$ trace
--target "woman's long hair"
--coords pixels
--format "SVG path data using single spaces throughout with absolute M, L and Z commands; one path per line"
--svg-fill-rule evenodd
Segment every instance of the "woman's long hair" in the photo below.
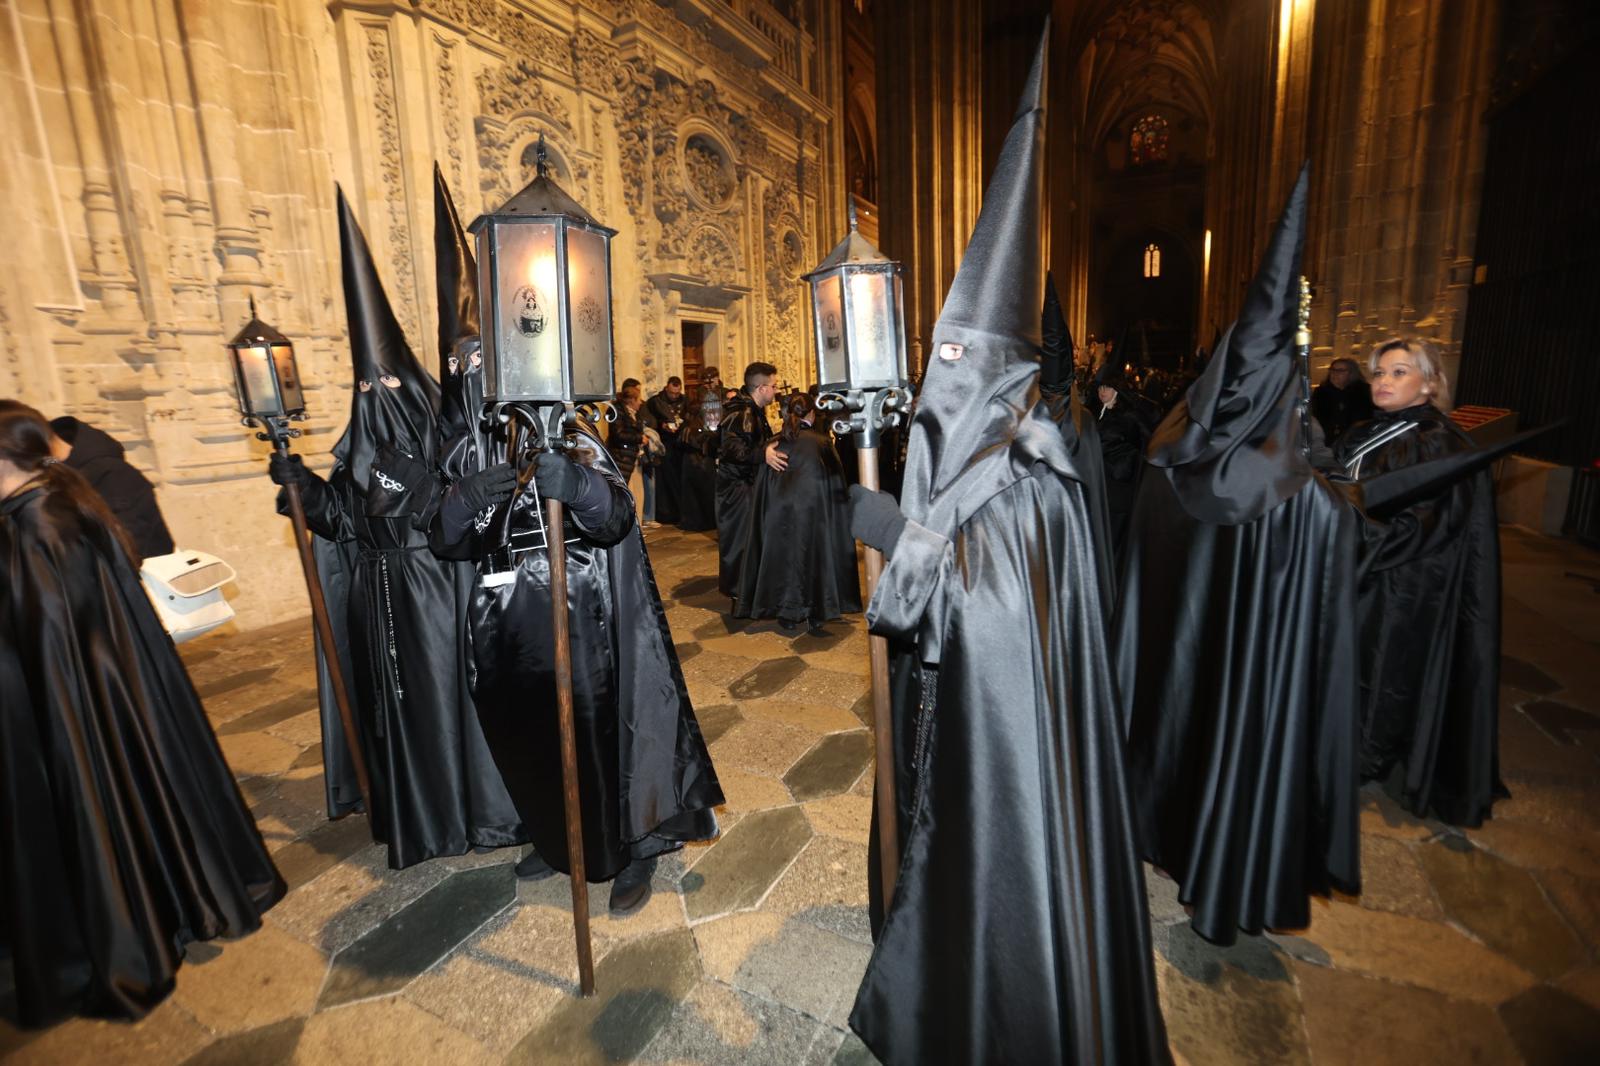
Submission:
M 1453 407 L 1451 387 L 1436 347 L 1429 342 L 1414 338 L 1394 338 L 1376 345 L 1369 356 L 1368 370 L 1376 376 L 1382 356 L 1390 351 L 1404 350 L 1411 356 L 1427 390 L 1425 394 L 1429 403 L 1442 412 L 1449 413 Z
M 127 558 L 136 567 L 140 556 L 127 533 L 99 495 L 80 474 L 54 458 L 51 453 L 52 430 L 48 422 L 40 412 L 17 400 L 0 400 L 0 457 L 14 464 L 30 477 L 30 482 L 39 482 L 54 496 L 66 502 L 80 517 L 100 548 L 109 551 L 113 543 L 120 545 Z
M 808 393 L 795 393 L 784 400 L 784 411 L 783 424 L 780 434 L 784 441 L 793 441 L 799 433 L 807 427 L 806 421 L 816 410 L 814 399 Z

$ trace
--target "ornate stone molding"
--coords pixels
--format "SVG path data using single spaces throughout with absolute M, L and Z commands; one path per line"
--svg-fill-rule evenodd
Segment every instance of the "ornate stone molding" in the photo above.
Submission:
M 373 98 L 373 114 L 378 148 L 376 162 L 382 184 L 387 212 L 387 237 L 397 290 L 390 296 L 397 318 L 414 351 L 418 351 L 421 333 L 416 310 L 417 302 L 405 178 L 402 166 L 403 146 L 389 31 L 387 24 L 365 23 L 365 49 Z

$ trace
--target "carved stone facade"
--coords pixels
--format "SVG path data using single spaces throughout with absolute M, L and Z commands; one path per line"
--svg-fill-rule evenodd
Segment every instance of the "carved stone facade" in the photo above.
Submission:
M 273 517 L 264 446 L 237 420 L 222 342 L 248 318 L 248 300 L 296 342 L 311 416 L 298 447 L 320 468 L 346 417 L 350 385 L 333 199 L 337 180 L 360 217 L 402 325 L 422 361 L 436 366 L 431 169 L 437 160 L 466 220 L 517 191 L 533 174 L 532 146 L 545 135 L 556 177 L 596 216 L 619 231 L 613 247 L 617 372 L 658 388 L 681 367 L 680 323 L 705 322 L 718 347 L 706 354 L 730 379 L 750 359 L 771 360 L 792 385 L 811 380 L 800 274 L 837 240 L 844 217 L 839 53 L 839 11 L 829 2 L 592 0 L 577 4 L 540 0 L 234 0 L 9 0 L 0 18 L 0 110 L 6 121 L 0 187 L 8 196 L 10 253 L 0 271 L 0 393 L 93 422 L 119 438 L 152 480 L 179 543 L 224 555 L 241 574 L 233 601 L 246 628 L 306 612 L 287 524 Z

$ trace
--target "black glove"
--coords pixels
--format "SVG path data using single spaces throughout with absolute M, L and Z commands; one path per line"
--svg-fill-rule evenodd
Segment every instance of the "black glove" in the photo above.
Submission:
M 510 463 L 500 463 L 463 478 L 452 487 L 450 496 L 469 514 L 479 514 L 491 505 L 501 503 L 510 498 L 516 486 L 517 476 L 515 468 Z
M 873 491 L 858 484 L 851 486 L 849 492 L 851 507 L 851 533 L 860 541 L 883 552 L 886 557 L 891 555 L 903 531 L 907 521 L 893 497 L 881 492 Z
M 540 495 L 545 498 L 551 498 L 570 504 L 580 502 L 587 495 L 583 469 L 564 455 L 557 452 L 540 452 L 535 459 L 535 479 Z
M 388 444 L 378 449 L 372 465 L 373 478 L 390 491 L 426 492 L 431 476 L 426 464 Z
M 296 485 L 301 486 L 307 485 L 316 479 L 316 475 L 305 467 L 302 458 L 299 454 L 289 454 L 279 451 L 274 451 L 269 460 L 269 476 L 272 482 L 280 486 Z

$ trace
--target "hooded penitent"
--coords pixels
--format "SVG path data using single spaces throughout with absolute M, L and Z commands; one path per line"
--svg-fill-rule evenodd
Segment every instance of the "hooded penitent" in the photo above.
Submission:
M 476 428 L 481 417 L 483 382 L 479 338 L 478 274 L 470 238 L 461 223 L 442 172 L 436 163 L 434 169 L 435 251 L 439 330 L 438 334 L 441 395 L 438 420 L 441 445 L 439 464 L 444 477 L 454 480 L 477 468 L 478 433 L 465 431 Z M 444 450 L 444 441 L 458 442 L 455 451 Z M 460 453 L 467 448 L 475 449 L 471 456 Z
M 1120 691 L 1128 713 L 1128 761 L 1145 857 L 1172 874 L 1202 936 L 1230 944 L 1238 929 L 1301 928 L 1309 921 L 1308 893 L 1358 889 L 1356 737 L 1358 650 L 1353 615 L 1361 517 L 1344 496 L 1311 470 L 1301 454 L 1295 327 L 1308 181 L 1302 171 L 1236 320 L 1204 373 L 1167 417 L 1152 440 L 1131 523 L 1114 642 Z
M 1077 467 L 1036 386 L 1043 290 L 1040 233 L 1045 41 L 1041 41 L 1016 120 L 1001 153 L 965 258 L 933 335 L 933 356 L 911 432 L 902 506 L 907 517 L 868 613 L 874 631 L 891 639 L 894 658 L 895 781 L 903 852 L 898 882 L 851 1016 L 851 1026 L 884 1062 L 1165 1062 L 1169 1057 L 1155 990 L 1143 877 L 1135 851 L 1095 565 L 1092 526 Z

